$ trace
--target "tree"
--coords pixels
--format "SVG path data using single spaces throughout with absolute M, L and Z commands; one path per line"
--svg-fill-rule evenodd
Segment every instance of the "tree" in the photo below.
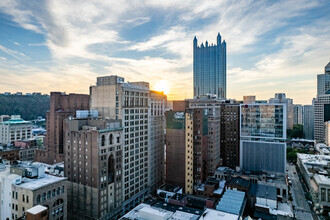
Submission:
M 287 132 L 287 137 L 288 139 L 297 138 L 303 138 L 303 125 L 298 124 L 294 124 L 296 125 L 293 125 L 293 129 L 288 129 Z
M 22 118 L 26 120 L 31 120 L 36 119 L 40 116 L 44 118 L 46 117 L 46 113 L 49 109 L 49 105 L 50 99 L 48 95 L 0 95 L 0 115 L 21 115 L 21 119 Z

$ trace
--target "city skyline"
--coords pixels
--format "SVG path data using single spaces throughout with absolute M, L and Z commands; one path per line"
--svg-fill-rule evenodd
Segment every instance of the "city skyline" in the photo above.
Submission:
M 135 2 L 128 5 L 125 1 L 107 2 L 98 1 L 77 3 L 56 1 L 47 1 L 37 5 L 31 2 L 9 1 L 0 1 L 0 92 L 39 92 L 62 91 L 88 94 L 88 89 L 91 84 L 95 84 L 95 77 L 107 75 L 121 75 L 129 81 L 149 81 L 152 89 L 167 84 L 169 91 L 167 95 L 170 100 L 189 98 L 193 97 L 193 50 L 191 42 L 195 35 L 201 42 L 216 43 L 216 36 L 219 31 L 227 45 L 227 97 L 242 100 L 243 95 L 256 95 L 258 99 L 268 99 L 276 93 L 284 93 L 294 100 L 294 104 L 311 104 L 312 98 L 316 96 L 316 76 L 323 73 L 324 67 L 329 61 L 328 52 L 330 48 L 328 37 L 330 33 L 329 23 L 330 17 L 327 13 L 329 6 L 326 1 L 303 1 L 298 4 L 294 1 L 267 2 L 263 1 L 243 1 L 231 2 L 223 1 L 214 3 L 193 1 L 177 2 Z

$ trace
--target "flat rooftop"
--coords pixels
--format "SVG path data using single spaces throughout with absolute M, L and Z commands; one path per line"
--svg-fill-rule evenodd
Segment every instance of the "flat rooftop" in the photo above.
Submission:
M 130 220 L 163 219 L 189 220 L 197 220 L 202 213 L 202 211 L 198 211 L 198 213 L 194 213 L 193 210 L 188 208 L 173 205 L 162 202 L 157 202 L 153 205 L 151 205 L 143 203 L 140 204 L 121 218 L 120 219 L 124 220 L 128 219 Z M 190 209 L 190 212 L 186 212 Z
M 252 184 L 250 189 L 249 194 L 255 196 L 255 197 L 264 198 L 275 200 L 277 200 L 277 191 L 276 187 L 268 185 L 258 184 Z
M 238 220 L 239 218 L 239 216 L 234 214 L 224 212 L 212 209 L 206 209 L 202 215 L 201 216 L 199 220 Z
M 35 215 L 48 209 L 47 208 L 47 207 L 41 205 L 37 205 L 25 211 L 30 213 L 34 215 Z
M 314 176 L 313 177 L 317 184 L 318 185 L 322 184 L 323 185 L 330 185 L 330 179 L 329 177 L 324 175 L 314 174 Z
M 33 190 L 35 190 L 46 186 L 50 184 L 57 183 L 66 180 L 66 178 L 64 177 L 59 177 L 47 174 L 44 175 L 46 176 L 37 179 L 23 178 L 22 179 L 22 183 L 16 185 L 22 188 Z
M 245 198 L 245 193 L 240 191 L 227 189 L 226 190 L 222 198 L 216 207 L 216 210 L 237 215 L 241 215 L 243 205 Z
M 319 155 L 303 154 L 299 154 L 298 152 L 297 156 L 302 162 L 303 163 L 307 165 L 328 166 L 326 165 L 330 164 L 330 156 L 326 155 Z

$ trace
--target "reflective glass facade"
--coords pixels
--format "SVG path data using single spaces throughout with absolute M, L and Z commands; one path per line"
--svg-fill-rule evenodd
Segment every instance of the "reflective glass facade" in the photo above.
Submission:
M 221 37 L 218 33 L 217 40 L 217 45 L 209 45 L 207 41 L 205 43 L 205 47 L 203 43 L 199 46 L 197 44 L 197 40 L 195 36 L 193 43 L 193 73 L 194 93 L 194 97 L 198 97 L 204 95 L 211 94 L 215 94 L 219 98 L 226 98 L 226 41 L 221 42 Z
M 247 105 L 241 104 L 241 137 L 272 138 L 286 139 L 286 109 L 284 104 L 257 104 Z

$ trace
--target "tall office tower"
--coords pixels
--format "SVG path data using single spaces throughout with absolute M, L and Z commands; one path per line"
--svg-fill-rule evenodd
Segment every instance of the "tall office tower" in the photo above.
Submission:
M 216 95 L 219 98 L 226 98 L 226 41 L 221 42 L 221 37 L 219 33 L 217 36 L 217 45 L 210 44 L 210 46 L 206 40 L 205 47 L 203 43 L 199 46 L 197 44 L 197 38 L 195 37 L 193 41 L 193 73 L 194 95 L 195 98 L 203 95 L 212 94 Z
M 65 119 L 64 131 L 65 151 L 65 175 L 68 179 L 68 219 L 110 219 L 115 218 L 120 214 L 122 207 L 122 178 L 123 174 L 122 169 L 122 160 L 123 152 L 122 143 L 123 129 L 120 120 L 100 119 L 89 117 L 88 111 L 77 111 L 77 118 Z M 88 114 L 80 114 L 86 112 Z
M 275 96 L 275 98 L 271 98 L 269 99 L 269 103 L 283 103 L 286 105 L 287 113 L 286 112 L 287 117 L 286 122 L 287 120 L 287 126 L 286 124 L 287 129 L 293 129 L 294 110 L 293 99 L 287 98 L 286 97 L 285 93 L 276 93 Z
M 70 116 L 75 116 L 76 110 L 82 110 L 89 109 L 89 95 L 79 94 L 68 94 L 57 92 L 51 92 L 50 97 L 50 109 L 47 113 L 46 127 L 47 131 L 46 139 L 45 144 L 45 150 L 36 150 L 36 161 L 52 164 L 64 161 L 63 148 L 63 121 Z
M 298 124 L 302 125 L 303 123 L 303 106 L 301 105 L 294 105 L 293 120 L 293 124 Z
M 193 142 L 193 120 L 192 111 L 186 110 L 181 111 L 170 111 L 166 112 L 166 183 L 174 185 L 183 187 L 185 192 L 185 193 L 192 194 L 193 192 L 193 164 L 194 162 L 193 157 L 194 153 Z
M 98 110 L 99 114 L 102 118 L 117 119 L 122 119 L 124 143 L 123 144 L 123 162 L 122 167 L 123 171 L 122 188 L 123 203 L 122 208 L 123 213 L 131 209 L 144 200 L 145 196 L 149 194 L 150 188 L 148 185 L 148 162 L 149 138 L 148 134 L 149 130 L 149 121 L 148 117 L 149 107 L 149 84 L 146 82 L 135 82 L 125 83 L 124 78 L 116 76 L 107 76 L 103 77 L 98 77 L 96 85 L 90 87 L 91 104 L 90 105 L 92 110 Z
M 240 166 L 243 171 L 263 172 L 274 173 L 285 173 L 286 159 L 286 108 L 286 104 L 256 104 L 247 105 L 243 104 L 240 105 L 240 116 L 241 114 L 240 122 Z
M 194 136 L 193 145 L 193 178 L 194 184 L 200 184 L 205 182 L 208 175 L 209 167 L 208 161 L 211 159 L 211 155 L 208 155 L 208 118 L 208 109 L 197 108 L 193 110 L 193 138 Z
M 164 180 L 164 156 L 165 134 L 164 136 L 165 128 L 165 115 L 164 113 L 167 99 L 163 92 L 150 91 L 149 96 L 149 113 L 148 117 L 149 121 L 148 130 L 148 143 L 149 141 L 148 148 L 148 158 L 149 156 L 148 165 L 148 173 L 149 171 L 148 178 L 149 178 L 148 183 L 150 187 L 151 192 L 155 191 L 159 187 L 163 184 Z
M 166 142 L 166 182 L 172 184 L 179 185 L 184 187 L 183 183 L 189 183 L 189 187 L 185 188 L 190 188 L 194 185 L 199 185 L 204 182 L 208 176 L 213 176 L 216 169 L 221 165 L 220 152 L 220 105 L 222 101 L 216 99 L 216 96 L 207 96 L 199 99 L 191 99 L 183 101 L 173 101 L 173 109 L 176 114 L 171 115 L 171 111 L 167 113 Z M 184 126 L 184 120 L 193 120 L 193 126 Z M 179 119 L 179 113 L 186 116 L 181 119 L 182 123 L 176 123 Z M 187 174 L 184 178 L 183 172 L 189 173 L 187 180 Z
M 330 61 L 325 67 L 325 72 L 326 73 L 317 75 L 317 97 L 314 102 L 314 137 L 317 142 L 321 142 L 323 143 L 325 139 L 324 128 L 324 122 L 329 121 L 330 119 Z
M 303 118 L 304 116 L 303 123 L 303 131 L 304 137 L 305 139 L 314 140 L 314 106 L 312 105 L 304 105 L 303 108 L 304 108 L 303 113 Z
M 201 164 L 200 171 L 201 169 L 203 175 L 199 176 L 194 175 L 194 184 L 203 183 L 208 176 L 213 176 L 216 168 L 220 166 L 222 162 L 220 156 L 220 151 L 221 147 L 220 142 L 220 106 L 223 101 L 217 100 L 215 96 L 207 96 L 197 99 L 191 99 L 187 100 L 187 105 L 189 109 L 194 110 L 194 116 L 193 114 L 194 122 L 194 162 L 198 157 L 202 158 L 204 162 L 206 157 L 206 163 Z M 194 163 L 194 169 L 198 167 L 196 163 L 196 166 Z M 202 162 L 199 158 L 197 161 Z
M 239 157 L 240 135 L 240 105 L 236 103 L 222 103 L 221 106 L 221 129 L 220 127 L 221 135 L 220 134 L 221 142 L 221 157 L 223 162 L 222 165 L 227 166 L 234 169 L 239 165 Z

